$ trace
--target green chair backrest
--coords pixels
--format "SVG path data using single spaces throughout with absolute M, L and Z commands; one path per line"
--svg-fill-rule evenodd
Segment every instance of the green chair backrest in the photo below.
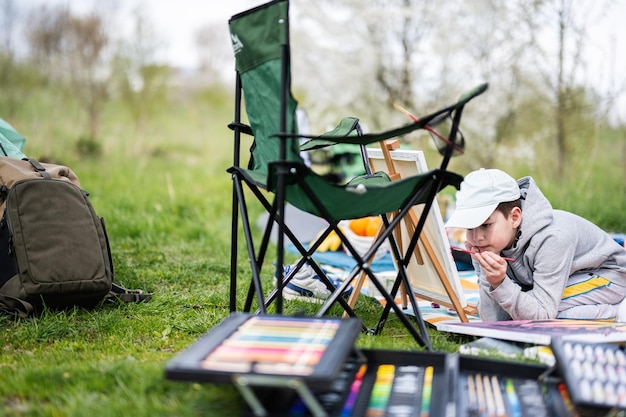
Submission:
M 295 115 L 297 104 L 291 93 L 289 59 L 289 13 L 287 0 L 278 0 L 234 16 L 229 21 L 230 34 L 236 61 L 236 69 L 240 76 L 243 90 L 246 110 L 254 138 L 254 142 L 250 169 L 262 172 L 267 175 L 268 164 L 280 159 L 278 133 L 296 134 L 298 130 Z M 285 139 L 287 143 L 285 159 L 289 161 L 301 161 L 299 139 L 294 137 Z M 281 129 L 281 90 L 285 95 L 287 107 L 284 115 L 285 121 L 285 130 Z M 286 53 L 286 91 L 281 89 L 282 59 Z

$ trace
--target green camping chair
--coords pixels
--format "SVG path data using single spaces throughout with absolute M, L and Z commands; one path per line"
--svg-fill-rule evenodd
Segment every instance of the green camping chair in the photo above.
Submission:
M 295 114 L 297 104 L 291 93 L 289 29 L 289 0 L 276 0 L 233 16 L 228 22 L 236 61 L 236 75 L 234 120 L 229 126 L 234 132 L 234 164 L 228 169 L 233 181 L 230 304 L 230 311 L 237 311 L 237 277 L 240 218 L 251 270 L 250 284 L 242 311 L 250 312 L 255 298 L 258 306 L 256 313 L 266 315 L 272 302 L 278 315 L 283 313 L 282 289 L 306 262 L 313 268 L 332 294 L 320 307 L 317 316 L 327 315 L 331 306 L 339 304 L 351 317 L 357 315 L 341 295 L 362 270 L 386 300 L 386 306 L 373 333 L 380 333 L 391 308 L 420 346 L 432 347 L 412 291 L 407 291 L 413 312 L 413 320 L 393 301 L 401 283 L 410 288 L 406 268 L 437 192 L 447 185 L 459 186 L 463 177 L 445 170 L 457 145 L 458 127 L 464 106 L 469 100 L 485 91 L 486 85 L 480 86 L 454 104 L 422 118 L 416 122 L 378 134 L 361 134 L 357 118 L 344 118 L 334 130 L 318 137 L 305 137 L 311 140 L 301 146 Z M 452 123 L 441 167 L 419 175 L 391 182 L 385 173 L 370 173 L 355 178 L 346 184 L 337 184 L 313 172 L 301 159 L 300 152 L 338 143 L 358 145 L 362 147 L 423 128 L 451 117 Z M 337 289 L 312 256 L 323 241 L 333 231 L 339 235 L 345 248 L 356 260 L 356 266 Z M 371 249 L 361 257 L 338 226 L 339 221 L 377 215 L 382 217 L 385 229 Z M 285 203 L 326 220 L 329 226 L 310 246 L 300 242 L 285 223 Z M 387 291 L 373 272 L 368 262 L 384 241 L 388 241 L 391 252 L 398 267 L 398 274 L 391 291 Z M 417 224 L 417 231 L 404 253 L 400 253 L 392 232 L 414 204 L 425 204 L 424 214 Z M 270 215 L 258 247 L 253 238 L 244 184 Z M 285 277 L 283 272 L 285 237 L 296 247 L 302 257 Z M 262 285 L 261 271 L 266 263 L 269 268 L 273 263 L 277 286 L 266 293 Z M 242 134 L 254 136 L 248 167 L 240 165 Z M 278 228 L 276 260 L 265 260 L 273 227 Z M 244 99 L 249 125 L 242 123 L 242 103 Z M 390 221 L 386 214 L 400 212 Z

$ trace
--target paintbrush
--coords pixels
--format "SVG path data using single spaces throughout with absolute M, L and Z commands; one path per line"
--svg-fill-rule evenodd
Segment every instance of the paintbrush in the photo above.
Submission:
M 448 145 L 452 144 L 449 140 L 434 129 L 427 123 L 423 128 L 429 132 Z M 419 118 L 397 103 L 393 103 L 394 107 L 410 118 L 412 120 L 415 122 L 419 122 Z M 464 154 L 464 148 L 456 144 L 453 145 L 456 151 L 460 154 Z
M 456 247 L 452 247 L 451 249 L 461 252 L 466 253 L 471 255 L 481 253 L 479 252 L 475 252 L 460 248 Z M 514 262 L 515 260 L 514 258 L 504 257 L 501 258 L 504 259 L 504 260 Z

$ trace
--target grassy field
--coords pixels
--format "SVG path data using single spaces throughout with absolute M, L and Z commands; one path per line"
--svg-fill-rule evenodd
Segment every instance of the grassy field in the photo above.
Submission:
M 231 161 L 231 135 L 225 125 L 231 120 L 230 106 L 200 101 L 193 104 L 180 104 L 154 118 L 142 129 L 135 128 L 120 110 L 110 111 L 103 121 L 102 156 L 80 159 L 74 151 L 74 143 L 81 130 L 69 121 L 77 119 L 79 113 L 70 107 L 43 110 L 34 108 L 14 125 L 28 140 L 25 151 L 30 156 L 70 165 L 78 175 L 98 213 L 105 218 L 113 252 L 118 282 L 129 288 L 140 288 L 154 293 L 153 300 L 143 304 L 104 304 L 94 309 L 73 309 L 66 311 L 45 311 L 31 319 L 21 321 L 0 315 L 0 415 L 15 416 L 156 416 L 235 416 L 242 408 L 242 399 L 232 387 L 171 382 L 164 379 L 164 367 L 167 361 L 228 315 L 231 182 L 226 170 Z M 357 344 L 366 348 L 419 349 L 397 320 L 391 318 L 380 336 L 360 335 Z M 437 350 L 454 352 L 466 338 L 430 331 L 433 344 Z M 372 299 L 361 297 L 356 308 L 366 323 L 374 323 L 381 309 Z M 289 305 L 290 312 L 307 306 Z M 239 267 L 244 270 L 247 263 L 241 259 Z M 261 214 L 254 207 L 252 216 Z

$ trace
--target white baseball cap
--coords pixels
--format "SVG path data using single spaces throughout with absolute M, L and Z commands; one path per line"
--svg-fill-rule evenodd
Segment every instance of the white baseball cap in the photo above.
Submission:
M 520 198 L 520 190 L 516 180 L 501 170 L 482 168 L 467 175 L 461 184 L 460 189 L 456 194 L 456 209 L 444 226 L 448 228 L 456 228 L 473 229 L 483 224 L 494 211 L 500 203 L 514 201 Z

